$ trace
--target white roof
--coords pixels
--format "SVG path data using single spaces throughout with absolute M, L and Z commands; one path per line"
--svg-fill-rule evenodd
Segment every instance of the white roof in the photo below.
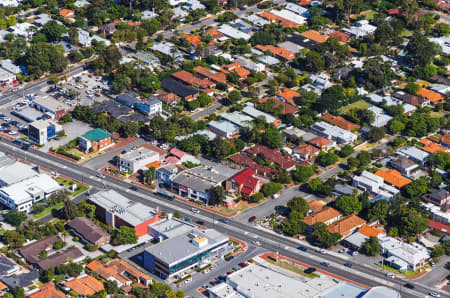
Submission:
M 183 18 L 189 15 L 189 13 L 181 7 L 179 6 L 172 9 L 172 10 L 174 14 L 174 17 L 177 18 Z
M 36 171 L 32 169 L 32 166 L 24 163 L 14 161 L 13 163 L 8 160 L 0 168 L 0 187 L 5 186 L 11 185 L 38 175 Z
M 412 265 L 416 265 L 421 262 L 430 258 L 426 248 L 418 243 L 410 244 L 400 241 L 394 238 L 388 236 L 384 236 L 379 239 L 380 245 L 383 251 L 388 251 L 390 255 L 394 256 Z
M 141 14 L 142 14 L 141 19 L 145 20 L 150 19 L 152 19 L 158 16 L 158 14 L 154 12 L 149 10 L 144 10 L 146 11 L 142 11 Z
M 409 147 L 403 148 L 398 150 L 397 153 L 398 154 L 409 157 L 413 157 L 412 158 L 417 160 L 424 161 L 429 155 L 430 154 L 413 146 L 411 146 Z
M 361 176 L 373 181 L 379 185 L 384 183 L 384 182 L 383 178 L 379 176 L 367 171 L 363 171 L 361 175 Z
M 233 123 L 226 120 L 220 120 L 218 121 L 212 121 L 207 125 L 210 127 L 214 129 L 216 129 L 228 135 L 237 133 L 239 130 L 239 126 L 238 126 Z
M 218 31 L 225 35 L 234 39 L 241 39 L 249 40 L 251 36 L 250 35 L 235 28 L 227 24 L 223 24 L 223 25 L 219 27 Z
M 39 174 L 37 175 L 17 183 L 1 188 L 0 191 L 8 197 L 15 202 L 15 205 L 19 205 L 25 202 L 32 201 L 34 196 L 42 192 L 47 194 L 61 189 L 61 186 L 54 180 L 46 174 Z
M 252 103 L 247 103 L 247 104 L 243 110 L 241 111 L 244 113 L 256 119 L 257 118 L 261 116 L 265 117 L 266 123 L 272 123 L 276 121 L 276 118 L 271 115 L 261 111 L 255 108 L 254 107 Z
M 442 84 L 433 84 L 429 86 L 429 90 L 430 89 L 433 91 L 438 92 L 442 94 L 445 94 L 450 91 L 450 86 L 449 86 Z
M 266 55 L 258 57 L 257 56 L 256 61 L 257 61 L 267 65 L 274 65 L 280 63 L 280 60 L 274 57 Z
M 224 119 L 233 123 L 241 127 L 251 127 L 251 124 L 250 124 L 253 120 L 253 118 L 244 114 L 243 114 L 238 111 L 234 111 L 233 113 L 222 113 L 221 115 L 222 119 Z
M 297 4 L 293 3 L 287 3 L 285 7 L 285 9 L 286 9 L 295 13 L 299 15 L 304 17 L 308 17 L 309 13 L 309 10 L 306 8 Z
M 74 6 L 78 8 L 86 6 L 90 4 L 90 2 L 86 0 L 77 0 L 74 4 Z
M 289 10 L 284 9 L 282 10 L 271 10 L 270 13 L 274 14 L 280 17 L 291 21 L 296 23 L 300 25 L 304 24 L 308 21 L 307 20 L 306 18 L 295 13 Z
M 156 51 L 169 56 L 171 57 L 173 56 L 178 57 L 182 55 L 180 52 L 173 43 L 169 42 L 161 43 L 163 42 L 159 43 L 153 43 L 152 47 L 151 45 L 151 50 Z M 173 47 L 175 50 L 175 52 L 173 54 L 172 51 Z
M 450 36 L 443 36 L 441 37 L 429 38 L 430 41 L 439 45 L 440 45 L 444 54 L 449 55 L 450 53 Z
M 410 104 L 406 103 L 405 103 L 402 105 L 404 109 L 404 113 L 407 113 L 415 111 L 418 108 Z
M 391 288 L 390 288 L 383 286 L 378 286 L 371 288 L 367 293 L 362 296 L 364 298 L 399 298 L 401 297 L 400 293 Z
M 2 68 L 14 74 L 22 73 L 21 72 L 21 70 L 19 66 L 15 65 L 11 59 L 5 59 L 0 61 L 0 64 Z
M 251 23 L 257 26 L 259 26 L 261 27 L 267 24 L 269 24 L 271 23 L 267 20 L 255 14 L 251 15 L 247 15 L 242 17 L 242 18 L 247 20 Z

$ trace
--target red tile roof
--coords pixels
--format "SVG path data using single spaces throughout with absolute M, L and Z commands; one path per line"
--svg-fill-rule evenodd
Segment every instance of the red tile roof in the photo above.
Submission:
M 289 51 L 283 47 L 277 47 L 270 45 L 257 45 L 256 48 L 264 52 L 266 51 L 270 51 L 272 54 L 273 55 L 285 61 L 289 61 L 295 58 L 295 54 Z
M 285 88 L 281 90 L 278 90 L 276 94 L 285 100 L 292 105 L 296 105 L 295 100 L 293 100 L 297 97 L 300 97 L 300 94 L 297 92 L 293 90 L 288 88 Z
M 339 31 L 336 31 L 329 34 L 330 37 L 334 37 L 338 39 L 340 41 L 344 43 L 345 43 L 349 42 L 351 37 L 347 34 L 343 32 Z
M 316 147 L 321 148 L 325 146 L 329 145 L 333 142 L 323 137 L 319 136 L 314 138 L 313 138 L 307 141 L 310 144 L 316 146 Z
M 182 38 L 186 39 L 188 42 L 196 47 L 201 43 L 201 37 L 199 35 L 195 35 L 187 34 L 186 33 L 182 35 Z
M 66 298 L 65 294 L 61 292 L 54 287 L 53 283 L 49 283 L 42 285 L 39 289 L 39 291 L 28 295 L 29 298 Z
M 241 165 L 245 165 L 253 169 L 257 172 L 262 175 L 271 176 L 274 172 L 275 171 L 271 168 L 266 166 L 263 166 L 258 164 L 253 160 L 249 157 L 240 153 L 238 153 L 228 158 L 232 161 L 236 163 Z
M 291 168 L 297 164 L 297 161 L 295 160 L 291 157 L 286 157 L 282 155 L 279 151 L 263 146 L 258 145 L 248 149 L 245 151 L 253 155 L 262 154 L 264 155 L 266 159 L 278 165 L 282 168 L 287 170 Z
M 353 214 L 352 214 L 345 217 L 337 222 L 333 223 L 328 226 L 328 231 L 331 233 L 338 233 L 344 236 L 348 235 L 354 229 L 364 224 L 365 220 Z
M 202 66 L 198 66 L 194 67 L 194 69 L 197 74 L 203 77 L 205 77 L 209 79 L 214 82 L 219 83 L 226 83 L 226 76 L 224 73 L 220 72 L 215 72 L 209 69 Z
M 248 195 L 255 193 L 259 183 L 259 180 L 254 177 L 255 173 L 256 174 L 254 170 L 250 168 L 247 168 L 239 172 L 230 178 L 232 180 L 239 185 L 243 187 L 242 188 L 241 192 Z
M 299 34 L 302 36 L 309 39 L 314 41 L 318 43 L 322 43 L 326 42 L 329 37 L 328 35 L 323 35 L 318 32 L 319 31 L 314 30 L 310 30 Z
M 259 100 L 259 103 L 263 103 L 270 99 L 274 100 L 277 104 L 275 107 L 281 106 L 282 108 L 281 112 L 280 113 L 284 115 L 287 114 L 294 114 L 298 112 L 299 110 L 298 108 L 288 103 L 282 101 L 277 98 L 271 97 L 266 97 Z
M 104 289 L 104 284 L 93 277 L 89 275 L 86 276 L 74 279 L 68 281 L 63 284 L 77 293 L 83 296 L 91 296 Z
M 450 234 L 450 226 L 448 226 L 439 222 L 432 220 L 428 220 L 429 227 L 433 229 L 435 229 L 444 232 L 448 234 Z
M 173 77 L 189 85 L 191 85 L 195 87 L 205 89 L 210 88 L 214 88 L 216 84 L 211 81 L 207 79 L 201 79 L 196 77 L 191 73 L 184 70 L 182 70 L 172 74 L 172 78 Z
M 73 10 L 67 9 L 63 9 L 59 11 L 60 16 L 61 16 L 65 18 L 74 18 L 75 16 L 75 12 Z
M 343 129 L 350 130 L 352 130 L 359 129 L 359 125 L 354 124 L 346 120 L 343 117 L 339 116 L 335 116 L 330 114 L 326 114 L 322 116 L 322 119 L 326 121 Z

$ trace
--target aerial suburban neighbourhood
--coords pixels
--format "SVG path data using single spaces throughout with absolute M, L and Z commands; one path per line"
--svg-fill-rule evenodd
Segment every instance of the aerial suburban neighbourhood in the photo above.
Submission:
M 359 298 L 450 297 L 450 0 L 441 0 L 105 0 L 0 0 L 0 298 L 124 297 L 305 298 Z

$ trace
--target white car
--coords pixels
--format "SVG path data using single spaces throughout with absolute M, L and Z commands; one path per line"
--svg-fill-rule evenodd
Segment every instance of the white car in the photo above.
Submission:
M 196 208 L 192 208 L 191 210 L 194 214 L 195 213 L 199 214 L 200 212 L 200 210 Z
M 393 278 L 394 280 L 395 276 L 393 273 L 386 273 L 386 276 L 390 278 Z
M 17 135 L 17 132 L 13 131 L 11 131 L 7 133 L 9 134 L 7 135 Z
M 258 241 L 254 241 L 253 244 L 259 246 L 262 244 Z
M 433 297 L 440 297 L 440 294 L 436 292 L 430 292 L 429 295 Z
M 105 174 L 99 173 L 95 176 L 102 179 L 103 179 L 107 176 L 103 175 Z

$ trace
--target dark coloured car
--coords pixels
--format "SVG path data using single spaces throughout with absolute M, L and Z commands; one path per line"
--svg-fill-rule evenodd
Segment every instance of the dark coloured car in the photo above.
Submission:
M 250 222 L 254 222 L 256 220 L 256 216 L 251 216 L 248 221 Z
M 327 262 L 321 262 L 320 265 L 327 267 L 329 267 L 329 263 Z
M 348 262 L 343 265 L 350 268 L 352 268 L 352 263 Z
M 408 283 L 404 285 L 405 287 L 410 289 L 414 289 L 414 285 L 410 283 Z
M 311 267 L 306 269 L 305 268 L 304 273 L 309 274 L 314 273 L 316 270 L 316 268 Z
M 138 191 L 138 187 L 134 185 L 129 188 L 134 191 Z
M 223 223 L 227 223 L 230 221 L 226 218 L 221 218 L 220 221 L 222 221 Z
M 302 251 L 307 252 L 308 249 L 306 247 L 302 246 L 298 248 L 298 249 Z
M 233 258 L 234 260 L 234 256 L 230 255 L 230 256 L 225 257 L 225 261 L 231 261 Z

